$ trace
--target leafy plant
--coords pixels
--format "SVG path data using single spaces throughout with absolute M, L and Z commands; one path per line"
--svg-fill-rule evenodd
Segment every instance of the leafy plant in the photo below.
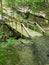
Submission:
M 0 32 L 0 36 L 3 36 L 5 33 L 1 31 Z
M 9 38 L 5 41 L 7 41 L 7 44 L 13 44 L 16 40 L 13 38 Z

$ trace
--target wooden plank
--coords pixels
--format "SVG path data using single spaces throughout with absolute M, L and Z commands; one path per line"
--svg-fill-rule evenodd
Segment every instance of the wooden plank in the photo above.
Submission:
M 14 22 L 12 22 L 14 23 L 10 22 L 10 26 L 8 21 L 7 23 L 6 21 L 6 25 L 7 24 L 11 27 L 26 37 L 29 37 L 27 38 L 32 37 L 32 38 L 37 36 L 41 36 L 43 35 L 39 33 L 28 28 L 26 28 L 23 24 L 23 32 L 22 34 L 21 23 L 19 22 L 17 22 L 17 24 Z M 17 25 L 17 29 L 16 30 L 16 25 Z
M 37 23 L 36 24 L 41 31 L 44 32 L 46 31 Z

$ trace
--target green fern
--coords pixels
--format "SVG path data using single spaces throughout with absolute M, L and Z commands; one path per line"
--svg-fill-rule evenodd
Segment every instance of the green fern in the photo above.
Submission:
M 13 44 L 16 40 L 14 38 L 10 38 L 6 40 L 7 42 L 7 44 Z

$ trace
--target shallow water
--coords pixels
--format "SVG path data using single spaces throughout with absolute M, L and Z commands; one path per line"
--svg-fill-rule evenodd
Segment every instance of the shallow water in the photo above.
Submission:
M 43 36 L 45 37 L 35 37 L 35 38 L 31 40 L 27 39 L 19 39 L 14 41 L 14 38 L 13 41 L 10 42 L 11 44 L 10 43 L 9 45 L 9 41 L 4 43 L 5 42 L 1 43 L 0 47 L 1 45 L 0 50 L 0 65 L 5 65 L 6 62 L 6 65 L 49 65 L 49 37 L 47 36 Z M 11 40 L 12 40 L 12 39 L 11 38 Z M 7 45 L 7 43 L 8 43 L 8 44 Z M 12 60 L 12 58 L 13 58 L 13 59 Z

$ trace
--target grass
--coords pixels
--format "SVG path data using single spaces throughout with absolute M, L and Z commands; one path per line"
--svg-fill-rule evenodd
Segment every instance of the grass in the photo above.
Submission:
M 15 46 L 14 48 L 14 44 L 13 44 L 15 40 L 11 38 L 6 41 L 8 42 L 0 42 L 0 65 L 6 65 L 4 64 L 9 65 L 13 65 L 17 64 L 20 60 L 19 56 L 18 51 L 16 48 Z

